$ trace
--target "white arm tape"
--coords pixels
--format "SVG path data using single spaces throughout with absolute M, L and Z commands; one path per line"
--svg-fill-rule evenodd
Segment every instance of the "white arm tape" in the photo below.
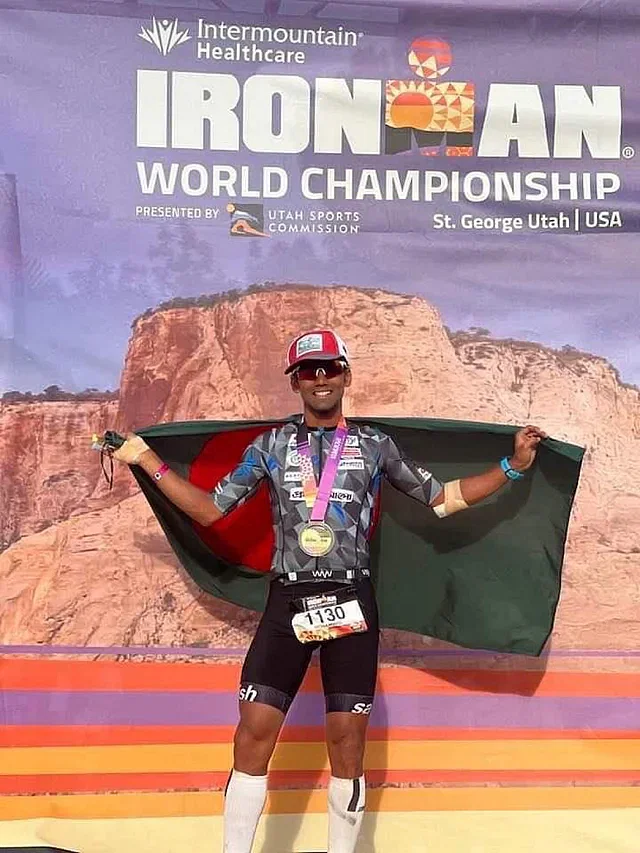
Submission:
M 443 518 L 461 510 L 465 509 L 469 506 L 463 498 L 461 492 L 460 479 L 444 483 L 444 502 L 438 505 L 432 507 L 438 517 Z

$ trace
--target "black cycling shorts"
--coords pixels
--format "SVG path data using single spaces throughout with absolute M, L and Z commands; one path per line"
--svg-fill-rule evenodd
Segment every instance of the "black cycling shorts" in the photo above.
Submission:
M 354 584 L 368 627 L 367 631 L 331 640 L 312 643 L 301 643 L 295 635 L 291 623 L 293 612 L 289 604 L 294 599 L 335 589 L 335 584 L 320 582 L 302 582 L 286 586 L 276 580 L 271 583 L 266 607 L 243 665 L 241 677 L 240 700 L 263 703 L 273 706 L 286 714 L 302 682 L 315 648 L 320 648 L 320 665 L 327 712 L 348 712 L 368 715 L 371 710 L 377 678 L 379 637 L 378 613 L 374 589 L 370 580 L 364 579 Z

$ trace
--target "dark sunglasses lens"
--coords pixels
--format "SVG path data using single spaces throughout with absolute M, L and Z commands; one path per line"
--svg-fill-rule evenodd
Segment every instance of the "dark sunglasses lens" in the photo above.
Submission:
M 325 368 L 327 377 L 332 378 L 342 374 L 344 369 L 342 364 L 339 362 L 329 362 Z
M 311 381 L 316 379 L 318 369 L 321 369 L 327 378 L 333 378 L 339 375 L 343 372 L 343 365 L 339 362 L 324 362 L 322 363 L 317 363 L 302 365 L 298 368 L 297 373 L 298 377 L 305 381 Z

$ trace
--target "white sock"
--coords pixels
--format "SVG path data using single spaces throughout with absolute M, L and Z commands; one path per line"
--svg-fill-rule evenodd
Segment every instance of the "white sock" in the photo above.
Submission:
M 250 853 L 259 820 L 265 804 L 267 791 L 267 776 L 252 776 L 233 769 L 226 788 L 224 806 L 224 840 L 223 849 L 224 853 Z
M 364 776 L 354 779 L 344 779 L 331 776 L 328 788 L 329 834 L 328 853 L 354 853 L 363 817 L 365 802 L 365 781 Z

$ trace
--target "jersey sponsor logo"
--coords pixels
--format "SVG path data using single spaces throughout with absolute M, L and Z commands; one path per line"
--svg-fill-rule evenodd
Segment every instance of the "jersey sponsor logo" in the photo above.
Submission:
M 239 695 L 240 701 L 255 702 L 258 696 L 258 693 L 254 686 L 250 684 L 240 687 Z
M 358 435 L 348 435 L 342 453 L 342 458 L 348 457 L 353 458 L 362 458 L 362 453 L 360 448 L 359 437 Z
M 429 471 L 421 467 L 417 467 L 418 472 L 426 483 L 430 478 L 431 480 L 432 475 Z
M 284 482 L 302 482 L 302 473 L 299 471 L 287 471 L 284 475 Z
M 352 448 L 345 447 L 342 454 L 342 458 L 362 458 L 362 453 L 360 447 L 350 447 Z
M 331 500 L 337 501 L 341 503 L 347 503 L 351 502 L 355 500 L 355 494 L 352 490 L 338 489 L 333 489 L 331 493 Z
M 364 460 L 356 458 L 349 458 L 347 459 L 342 459 L 339 465 L 339 470 L 364 470 Z
M 300 466 L 301 462 L 301 458 L 297 451 L 293 451 L 295 452 L 288 453 L 286 459 L 285 463 L 286 467 L 296 467 Z
M 338 489 L 333 489 L 329 500 L 341 503 L 349 503 L 355 501 L 355 494 L 352 490 Z M 302 487 L 295 487 L 290 490 L 289 494 L 290 500 L 296 501 L 300 501 L 304 500 L 304 492 Z
M 367 715 L 367 716 L 371 713 L 372 707 L 372 703 L 359 702 L 355 703 L 350 712 L 354 714 Z

